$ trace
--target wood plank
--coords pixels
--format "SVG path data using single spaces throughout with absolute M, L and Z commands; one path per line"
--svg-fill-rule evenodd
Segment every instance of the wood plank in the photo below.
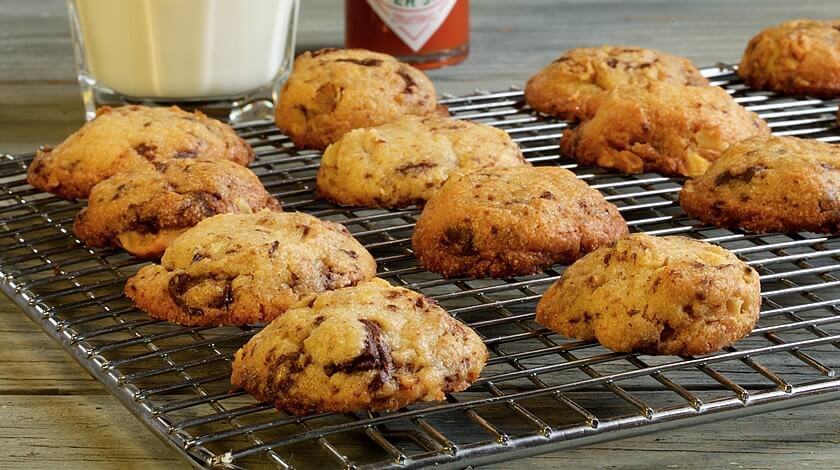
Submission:
M 628 439 L 519 460 L 515 464 L 517 468 L 561 466 L 574 469 L 634 468 L 724 468 L 737 469 L 772 468 L 835 468 L 840 440 L 840 426 L 837 419 L 828 419 L 821 406 L 791 410 Z M 69 396 L 43 397 L 24 395 L 5 395 L 0 398 L 0 413 L 4 418 L 0 431 L 0 445 L 5 451 L 6 459 L 0 459 L 0 468 L 19 468 L 25 466 L 99 469 L 114 468 L 187 468 L 176 453 L 159 441 L 114 400 L 107 396 Z M 511 463 L 498 463 L 486 468 L 511 469 Z
M 20 312 L 5 296 L 0 296 L 0 350 L 0 395 L 103 395 L 107 394 L 103 387 L 68 356 L 66 352 L 44 334 L 41 329 Z
M 0 468 L 66 468 L 105 469 L 118 467 L 127 469 L 188 468 L 187 464 L 174 452 L 132 417 L 120 404 L 109 396 L 55 396 L 5 395 L 0 397 L 0 410 L 4 420 L 0 428 L 0 445 L 6 458 L 0 459 Z

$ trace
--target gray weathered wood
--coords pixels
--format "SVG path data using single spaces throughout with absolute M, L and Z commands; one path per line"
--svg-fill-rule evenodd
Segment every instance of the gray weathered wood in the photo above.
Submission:
M 460 66 L 429 72 L 440 92 L 467 93 L 477 88 L 498 89 L 521 84 L 534 72 L 569 47 L 607 43 L 638 44 L 688 56 L 699 65 L 737 61 L 748 38 L 764 26 L 792 17 L 829 18 L 840 12 L 832 1 L 630 1 L 474 0 L 471 57 Z M 172 468 L 184 465 L 176 454 L 157 440 L 60 349 L 50 341 L 5 298 L 0 298 L 0 437 L 2 467 L 141 468 Z M 792 410 L 555 453 L 520 461 L 516 465 L 574 468 L 794 468 L 837 468 L 840 406 L 826 405 Z M 76 81 L 63 0 L 3 0 L 0 9 L 0 152 L 25 152 L 41 144 L 55 144 L 81 124 L 82 112 Z M 299 40 L 300 49 L 342 45 L 340 1 L 304 0 Z M 495 468 L 510 468 L 511 464 L 498 464 Z

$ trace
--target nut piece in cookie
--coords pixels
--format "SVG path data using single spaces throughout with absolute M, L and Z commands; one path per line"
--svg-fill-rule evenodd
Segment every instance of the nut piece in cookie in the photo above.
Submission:
M 421 294 L 401 287 L 393 287 L 381 279 L 374 279 L 351 287 L 328 292 L 306 299 L 267 326 L 236 353 L 232 367 L 231 382 L 260 400 L 288 412 L 300 415 L 313 412 L 333 412 L 346 413 L 367 410 L 389 410 L 398 409 L 418 401 L 444 400 L 446 393 L 464 390 L 477 379 L 487 359 L 488 352 L 477 334 L 470 328 L 449 316 L 443 309 Z
M 307 295 L 352 285 L 375 276 L 376 266 L 374 259 L 351 235 L 343 226 L 300 213 L 284 213 L 265 209 L 252 214 L 222 214 L 204 220 L 175 239 L 166 251 L 159 265 L 146 266 L 126 282 L 125 294 L 152 317 L 184 325 L 242 325 L 272 320 Z
M 623 86 L 615 89 L 603 100 L 594 117 L 572 130 L 567 128 L 560 143 L 562 152 L 583 164 L 617 169 L 627 173 L 637 173 L 651 171 L 667 175 L 697 176 L 705 172 L 711 162 L 715 160 L 733 143 L 752 136 L 769 134 L 769 127 L 758 115 L 740 106 L 720 87 L 692 87 L 654 83 L 645 88 L 638 88 Z
M 276 124 L 298 147 L 305 148 L 324 149 L 351 129 L 381 125 L 405 115 L 428 115 L 442 112 L 438 107 L 434 86 L 425 74 L 407 64 L 398 61 L 392 56 L 361 49 L 323 49 L 315 52 L 305 52 L 296 58 L 293 72 L 283 87 L 275 114 Z
M 91 247 L 120 246 L 135 256 L 144 257 L 160 257 L 171 242 L 186 229 L 209 217 L 224 213 L 251 213 L 264 209 L 281 210 L 278 201 L 267 192 L 257 177 L 247 168 L 227 160 L 207 160 L 185 159 L 160 162 L 153 166 L 142 166 L 130 171 L 119 173 L 97 184 L 91 191 L 87 207 L 77 214 L 73 228 L 77 237 Z
M 318 195 L 338 204 L 356 206 L 396 208 L 423 203 L 439 191 L 451 173 L 503 167 L 528 166 L 518 146 L 504 130 L 477 123 L 438 117 L 406 117 L 378 127 L 352 130 L 327 149 L 323 156 L 317 178 Z
M 621 85 L 643 87 L 656 82 L 695 86 L 706 86 L 708 82 L 688 59 L 652 49 L 624 46 L 602 46 L 593 48 L 580 48 L 570 50 L 529 79 L 525 87 L 525 100 L 535 111 L 568 120 L 586 119 L 593 116 L 601 101 L 611 89 Z
M 605 200 L 603 196 L 569 171 L 558 167 L 518 167 L 476 172 L 463 176 L 453 176 L 424 208 L 414 232 L 412 246 L 415 254 L 425 268 L 445 276 L 498 277 L 531 274 L 556 263 L 569 264 L 584 254 L 628 234 L 627 227 L 617 208 Z
M 690 216 L 709 224 L 729 228 L 740 228 L 760 232 L 791 232 L 806 231 L 828 233 L 837 233 L 840 228 L 840 146 L 821 142 L 791 137 L 761 136 L 742 141 L 730 147 L 702 176 L 686 182 L 680 194 L 680 204 Z
M 763 30 L 749 41 L 738 69 L 738 74 L 750 87 L 791 95 L 806 95 L 824 98 L 840 97 L 840 20 L 823 21 L 806 19 L 788 21 Z
M 640 352 L 650 354 L 696 355 L 713 352 L 730 345 L 750 332 L 758 319 L 761 301 L 759 276 L 756 271 L 723 248 L 700 241 L 678 236 L 656 237 L 634 233 L 612 245 L 603 247 L 585 256 L 568 268 L 559 280 L 546 291 L 537 307 L 536 321 L 559 333 L 582 340 L 596 339 L 604 346 L 616 352 Z
M 87 123 L 55 148 L 40 150 L 29 166 L 27 180 L 32 186 L 65 198 L 87 198 L 90 191 L 99 182 L 120 172 L 133 170 L 142 167 L 153 167 L 154 163 L 175 159 L 199 159 L 230 160 L 246 167 L 254 158 L 254 150 L 228 126 L 199 112 L 192 113 L 183 111 L 176 107 L 154 108 L 133 105 L 115 108 L 105 107 L 99 109 L 95 119 Z

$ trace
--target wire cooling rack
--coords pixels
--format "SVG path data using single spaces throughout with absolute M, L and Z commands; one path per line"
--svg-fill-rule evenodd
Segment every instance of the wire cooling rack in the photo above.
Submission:
M 456 117 L 481 121 L 507 130 L 520 145 L 531 163 L 568 167 L 618 206 L 632 230 L 661 235 L 680 234 L 717 243 L 736 253 L 761 273 L 763 297 L 761 319 L 751 335 L 724 351 L 704 357 L 651 356 L 613 353 L 594 343 L 563 338 L 534 322 L 534 308 L 541 293 L 563 272 L 560 265 L 537 275 L 499 280 L 443 279 L 419 268 L 409 245 L 418 210 L 343 209 L 312 198 L 320 153 L 297 150 L 269 121 L 242 125 L 236 130 L 256 148 L 258 157 L 252 168 L 287 210 L 299 210 L 346 225 L 377 258 L 381 278 L 427 294 L 481 335 L 492 354 L 480 379 L 470 389 L 439 403 L 420 403 L 393 413 L 320 414 L 303 417 L 286 416 L 229 385 L 231 356 L 258 328 L 186 328 L 150 319 L 122 296 L 123 282 L 145 264 L 118 250 L 90 250 L 71 235 L 72 219 L 84 203 L 64 201 L 26 185 L 25 170 L 33 155 L 6 156 L 0 163 L 0 267 L 2 290 L 145 424 L 197 467 L 226 468 L 270 466 L 302 468 L 332 466 L 362 468 L 476 465 L 696 423 L 840 398 L 840 380 L 835 375 L 840 363 L 840 238 L 805 233 L 764 235 L 717 229 L 687 218 L 677 203 L 680 181 L 655 174 L 624 175 L 595 168 L 581 167 L 558 155 L 558 139 L 567 123 L 538 117 L 523 107 L 521 90 L 443 99 Z M 775 133 L 838 141 L 840 134 L 835 126 L 836 102 L 786 98 L 746 89 L 727 67 L 704 69 L 704 73 L 770 122 Z

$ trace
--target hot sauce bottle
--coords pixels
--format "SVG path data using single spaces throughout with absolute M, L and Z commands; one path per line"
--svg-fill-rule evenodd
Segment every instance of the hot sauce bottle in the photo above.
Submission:
M 469 50 L 469 0 L 345 0 L 345 43 L 347 48 L 362 48 L 391 54 L 403 61 L 423 69 L 437 68 L 459 63 L 467 57 Z

